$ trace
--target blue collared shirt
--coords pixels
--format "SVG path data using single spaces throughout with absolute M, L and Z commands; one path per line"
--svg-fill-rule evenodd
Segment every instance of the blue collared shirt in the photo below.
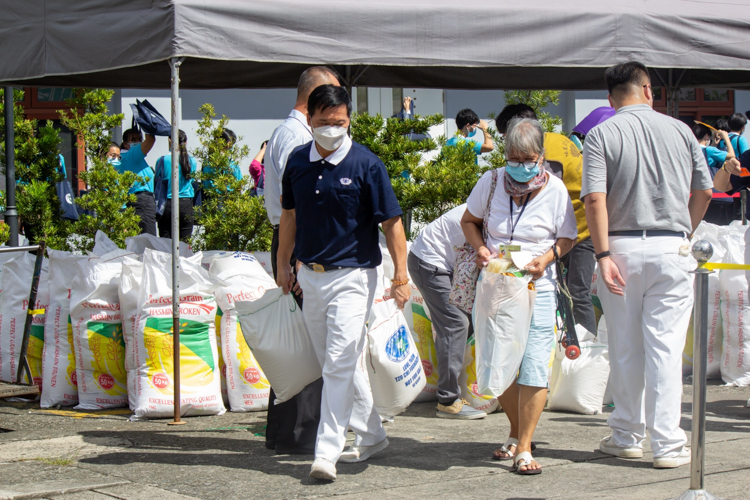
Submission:
M 378 243 L 378 224 L 402 214 L 386 169 L 381 160 L 367 148 L 346 138 L 341 147 L 327 158 L 323 159 L 312 142 L 296 148 L 288 158 L 282 181 L 282 209 L 296 211 L 295 255 L 302 263 L 361 268 L 373 268 L 380 264 L 382 259 Z

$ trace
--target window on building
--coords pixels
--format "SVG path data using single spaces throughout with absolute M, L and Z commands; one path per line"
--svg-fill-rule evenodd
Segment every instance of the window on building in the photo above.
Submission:
M 712 125 L 720 118 L 727 118 L 734 113 L 734 91 L 724 89 L 704 88 L 681 88 L 679 92 L 679 102 L 678 107 L 679 119 L 692 127 L 695 120 L 702 121 Z M 654 88 L 654 109 L 666 114 L 666 92 L 661 88 Z
M 401 111 L 403 104 L 403 98 L 404 94 L 403 89 L 399 88 L 393 88 L 392 91 L 393 114 L 397 114 Z
M 364 87 L 356 87 L 356 113 L 364 113 L 368 112 L 368 88 Z

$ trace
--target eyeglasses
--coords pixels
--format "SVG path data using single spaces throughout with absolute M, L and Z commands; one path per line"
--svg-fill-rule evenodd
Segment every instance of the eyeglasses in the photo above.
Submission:
M 526 169 L 530 170 L 538 165 L 538 160 L 534 161 L 526 161 L 520 162 L 508 160 L 506 156 L 506 166 L 513 168 L 523 167 Z

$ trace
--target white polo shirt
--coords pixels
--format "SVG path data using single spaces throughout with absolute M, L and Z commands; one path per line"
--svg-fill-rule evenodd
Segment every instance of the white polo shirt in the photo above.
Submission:
M 307 123 L 306 115 L 297 110 L 292 110 L 283 124 L 276 128 L 268 142 L 265 160 L 265 205 L 270 223 L 275 226 L 279 224 L 282 211 L 280 199 L 281 193 L 281 182 L 288 157 L 295 148 L 313 140 L 312 132 Z
M 412 245 L 410 251 L 418 258 L 445 271 L 452 272 L 455 264 L 456 254 L 456 247 L 462 246 L 466 241 L 461 226 L 461 220 L 467 208 L 466 203 L 454 208 L 429 224 L 421 230 L 417 238 Z

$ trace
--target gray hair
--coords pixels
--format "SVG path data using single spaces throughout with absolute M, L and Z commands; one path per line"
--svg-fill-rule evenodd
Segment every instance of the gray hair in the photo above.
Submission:
M 515 118 L 509 122 L 505 138 L 505 150 L 506 156 L 523 156 L 536 154 L 541 155 L 544 153 L 544 139 L 545 133 L 539 121 L 531 118 Z

